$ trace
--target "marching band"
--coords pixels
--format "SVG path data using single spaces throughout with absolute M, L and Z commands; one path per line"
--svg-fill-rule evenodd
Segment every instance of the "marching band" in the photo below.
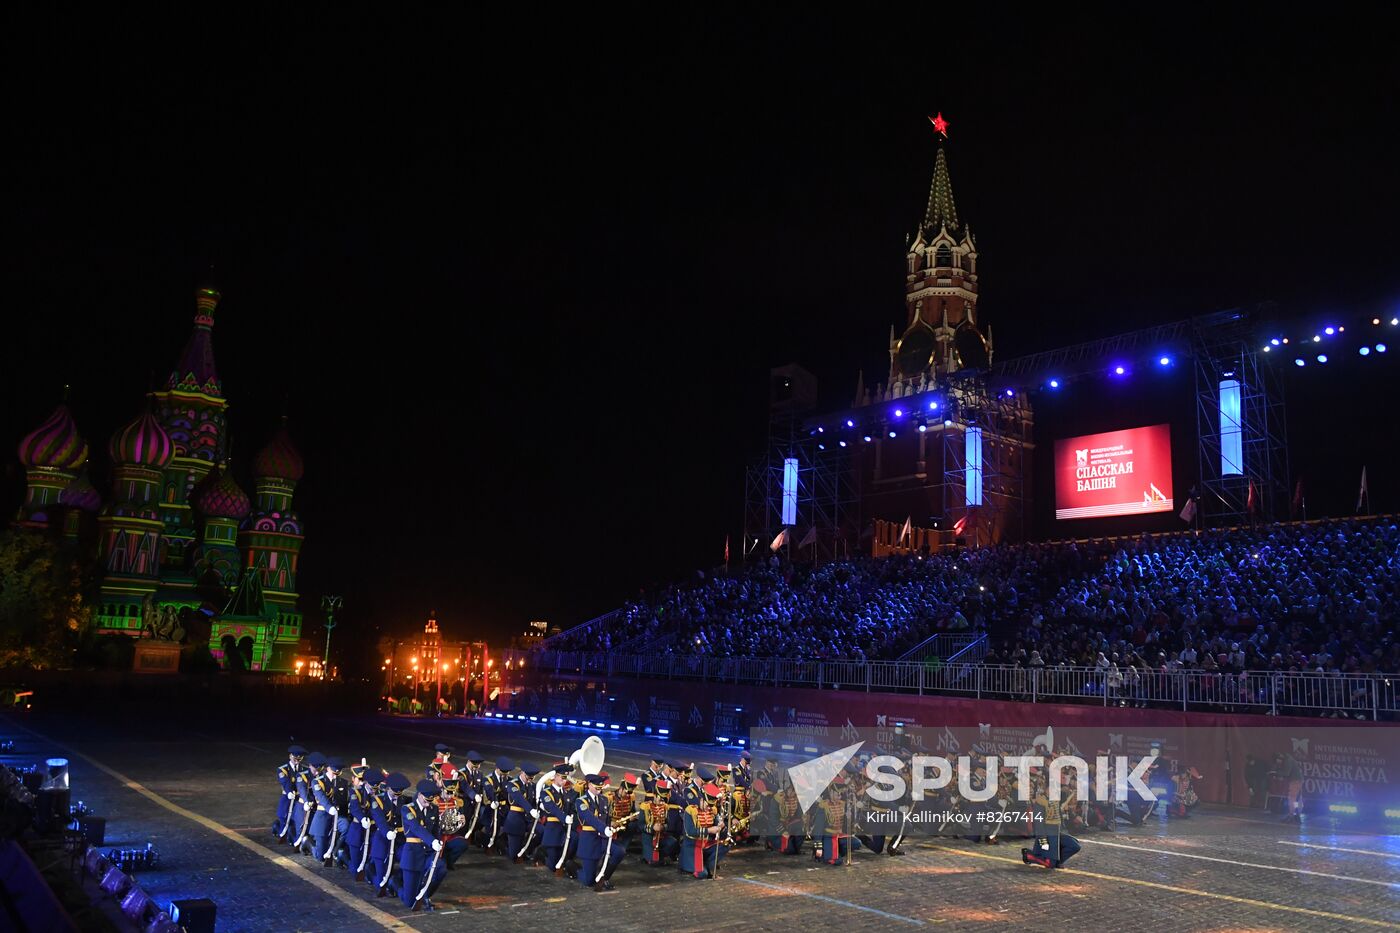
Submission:
M 612 890 L 612 875 L 629 855 L 652 867 L 673 865 L 680 874 L 697 879 L 718 878 L 725 855 L 735 847 L 758 843 L 779 855 L 798 855 L 811 839 L 813 859 L 825 865 L 849 865 L 856 850 L 899 857 L 910 817 L 909 806 L 879 807 L 864 795 L 867 779 L 858 768 L 838 774 L 823 799 L 804 813 L 791 780 L 771 761 L 755 776 L 748 751 L 734 764 L 712 772 L 688 762 L 653 758 L 641 776 L 626 772 L 615 786 L 603 766 L 603 742 L 591 736 L 583 747 L 542 774 L 539 767 L 500 756 L 487 771 L 482 756 L 471 750 L 460 764 L 452 760 L 453 748 L 439 743 L 422 779 L 415 783 L 399 771 L 388 774 L 361 761 L 346 768 L 343 761 L 293 745 L 275 773 L 281 790 L 272 831 L 280 840 L 327 866 L 348 869 L 378 897 L 398 896 L 410 910 L 433 911 L 431 897 L 446 875 L 470 849 L 549 871 L 597 891 Z M 1057 868 L 1080 848 L 1061 821 L 1073 804 L 1051 802 L 1041 784 L 1035 800 L 1045 822 L 1029 833 L 1037 843 L 1022 853 L 1025 863 Z M 970 838 L 996 845 L 1001 826 L 993 821 Z M 1001 797 L 978 806 L 1006 810 L 1010 800 Z M 962 806 L 955 797 L 928 806 Z

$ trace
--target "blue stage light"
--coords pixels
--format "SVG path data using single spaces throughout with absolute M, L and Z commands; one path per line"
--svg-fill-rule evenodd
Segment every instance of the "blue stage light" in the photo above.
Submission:
M 939 407 L 939 403 L 936 401 L 931 401 L 929 404 L 929 411 L 937 411 Z
M 824 427 L 820 426 L 816 429 L 818 433 L 824 433 Z
M 1322 336 L 1318 335 L 1314 335 L 1313 342 L 1320 342 Z
M 669 729 L 657 729 L 658 734 L 663 735 L 669 736 Z
M 1166 356 L 1159 357 L 1159 365 L 1165 367 L 1170 365 L 1171 361 L 1170 357 Z
M 1115 367 L 1114 371 L 1116 375 L 1120 375 L 1120 376 L 1125 374 L 1125 368 L 1120 365 Z
M 888 431 L 888 435 L 890 438 L 894 438 L 897 436 L 897 432 L 893 430 Z
M 573 719 L 569 719 L 568 724 L 572 725 L 576 725 L 578 724 L 577 720 Z
M 1300 358 L 1295 358 L 1295 365 L 1299 367 L 1305 366 L 1305 361 Z
M 872 436 L 868 434 L 864 435 L 863 436 L 863 440 L 868 443 L 872 440 Z
M 1317 363 L 1325 363 L 1328 361 L 1328 357 L 1324 354 L 1319 354 L 1317 357 Z
M 1393 326 L 1400 325 L 1400 317 L 1392 317 L 1389 323 Z
M 1329 326 L 1324 329 L 1324 333 L 1329 336 L 1333 335 L 1336 332 L 1334 327 Z
M 1060 384 L 1057 379 L 1051 379 L 1049 382 L 1049 386 L 1052 388 L 1059 388 Z
M 854 427 L 854 421 L 849 419 L 846 422 L 846 426 L 849 427 Z
M 1336 813 L 1355 814 L 1358 812 L 1358 808 L 1352 804 L 1330 804 L 1328 808 L 1330 812 Z
M 945 427 L 950 427 L 952 424 L 952 420 L 950 419 L 945 419 L 944 423 Z
M 1375 345 L 1376 352 L 1381 353 L 1386 352 L 1386 345 L 1383 343 L 1379 343 Z
M 629 725 L 626 727 L 626 731 L 631 732 L 637 732 L 637 727 L 633 725 Z
M 918 431 L 921 433 L 925 433 L 927 430 L 927 424 L 920 424 L 918 427 Z
M 1279 346 L 1281 341 L 1277 338 L 1273 338 L 1270 342 L 1272 346 Z
M 730 740 L 729 737 L 721 736 L 716 736 L 716 742 L 723 744 L 728 744 Z
M 839 445 L 842 449 L 843 448 L 847 447 L 847 442 L 843 440 L 841 440 L 840 442 L 839 440 Z
M 1014 397 L 1015 393 L 1013 388 L 1007 388 L 1005 391 L 1005 395 L 1008 397 Z
M 1262 348 L 1264 353 L 1270 352 L 1272 346 L 1266 345 Z
M 824 450 L 826 449 L 824 444 L 820 443 L 818 445 L 818 449 L 820 450 Z
M 1358 349 L 1361 356 L 1368 356 L 1372 349 L 1368 346 L 1363 346 Z
M 904 413 L 903 413 L 902 409 L 896 408 L 893 415 L 897 418 L 902 417 Z

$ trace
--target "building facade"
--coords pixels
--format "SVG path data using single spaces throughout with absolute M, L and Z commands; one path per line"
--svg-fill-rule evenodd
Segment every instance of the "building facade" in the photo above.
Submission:
M 229 456 L 226 415 L 228 406 L 214 360 L 212 335 L 220 294 L 210 287 L 197 290 L 193 329 L 163 389 L 151 393 L 143 410 L 113 434 L 107 448 L 112 488 L 103 496 L 87 474 L 89 451 L 65 403 L 19 443 L 18 453 L 26 472 L 27 490 L 16 524 L 58 532 L 75 541 L 95 526 L 95 558 L 101 578 L 96 624 L 99 631 L 185 640 L 209 634 L 210 651 L 219 658 L 236 649 L 249 670 L 292 671 L 302 625 L 296 580 L 303 533 L 292 499 L 304 465 L 284 423 L 250 462 L 255 493 L 251 499 L 235 478 Z

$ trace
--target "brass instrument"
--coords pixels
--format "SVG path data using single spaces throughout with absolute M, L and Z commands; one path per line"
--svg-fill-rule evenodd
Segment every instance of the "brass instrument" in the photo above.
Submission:
M 466 818 L 461 809 L 462 801 L 454 796 L 449 804 L 445 807 L 440 804 L 441 813 L 440 818 L 440 828 L 443 836 L 451 836 L 460 835 L 466 824 Z

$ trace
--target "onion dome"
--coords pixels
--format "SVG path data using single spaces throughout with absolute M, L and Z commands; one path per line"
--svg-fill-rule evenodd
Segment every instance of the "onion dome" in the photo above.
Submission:
M 127 464 L 162 469 L 169 464 L 174 455 L 173 441 L 148 409 L 115 434 L 109 443 L 109 451 L 114 462 L 118 464 Z
M 75 471 L 85 463 L 89 452 L 87 444 L 78 432 L 70 411 L 65 404 L 60 404 L 44 422 L 20 442 L 18 449 L 19 458 L 26 468 L 49 468 L 67 472 Z
M 240 521 L 248 515 L 251 509 L 251 500 L 227 471 L 215 466 L 193 492 L 192 501 L 196 509 L 206 517 L 231 519 Z
M 285 422 L 274 434 L 269 443 L 257 453 L 253 462 L 253 473 L 255 477 L 282 479 L 297 482 L 302 478 L 304 469 L 302 457 L 292 441 Z
M 102 505 L 101 495 L 92 484 L 85 470 L 77 476 L 60 494 L 59 501 L 61 505 L 89 512 L 98 512 Z
M 215 397 L 222 397 L 222 385 L 217 374 L 212 347 L 212 328 L 214 324 L 214 314 L 221 296 L 219 292 L 211 287 L 203 287 L 196 291 L 196 311 L 193 330 L 167 382 L 166 388 L 200 392 Z

